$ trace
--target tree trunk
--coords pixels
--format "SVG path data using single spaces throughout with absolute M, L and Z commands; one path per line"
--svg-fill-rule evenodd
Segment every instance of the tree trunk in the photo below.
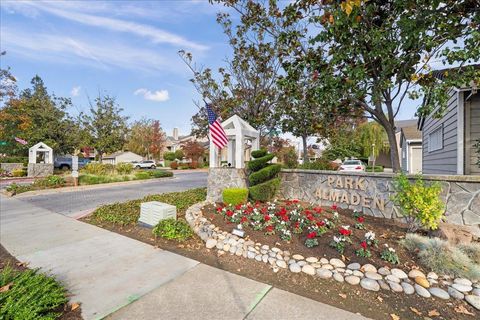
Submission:
M 308 136 L 302 136 L 303 150 L 303 163 L 308 163 L 309 161 L 308 154 L 307 137 Z
M 395 134 L 395 130 L 393 126 L 389 124 L 390 125 L 384 126 L 384 127 L 386 131 L 390 147 L 391 162 L 393 171 L 396 173 L 401 171 L 397 142 Z

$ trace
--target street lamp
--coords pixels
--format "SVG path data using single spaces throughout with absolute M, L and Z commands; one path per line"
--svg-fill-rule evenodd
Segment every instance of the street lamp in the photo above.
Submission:
M 375 172 L 375 143 L 372 143 L 372 155 L 373 159 L 372 172 Z

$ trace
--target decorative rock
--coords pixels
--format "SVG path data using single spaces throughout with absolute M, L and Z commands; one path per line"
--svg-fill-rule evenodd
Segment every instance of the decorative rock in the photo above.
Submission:
M 276 247 L 274 247 L 270 250 L 276 253 L 280 252 L 282 250 Z
M 479 288 L 475 288 L 475 290 L 474 288 L 472 292 L 471 292 L 473 295 L 480 296 L 480 289 Z
M 400 279 L 407 279 L 408 277 L 408 276 L 403 270 L 396 268 L 392 269 L 391 270 L 391 274 L 395 276 Z
M 434 272 L 430 272 L 427 274 L 427 278 L 429 279 L 438 280 L 438 275 Z
M 366 265 L 362 266 L 360 270 L 363 272 L 377 272 L 377 268 L 371 264 L 364 264 Z
M 276 263 L 276 259 L 272 257 L 269 257 L 268 259 L 268 263 L 271 265 L 275 265 Z
M 277 254 L 275 252 L 271 251 L 267 254 L 271 257 L 274 258 L 275 258 Z
M 380 290 L 380 286 L 378 282 L 374 280 L 366 278 L 363 278 L 360 282 L 360 284 L 364 289 L 372 291 L 378 291 Z
M 429 288 L 430 286 L 430 284 L 426 278 L 422 277 L 417 277 L 414 279 L 417 284 L 420 285 L 425 288 Z
M 223 250 L 227 252 L 230 250 L 230 246 L 228 243 L 223 246 Z
M 302 255 L 296 254 L 292 256 L 293 259 L 298 260 L 304 260 L 304 257 Z
M 457 283 L 453 283 L 455 284 L 452 284 L 452 287 L 457 290 L 463 293 L 469 292 L 472 291 L 472 287 Z
M 329 264 L 326 264 L 322 266 L 323 269 L 332 270 L 335 268 L 333 266 Z
M 293 263 L 289 265 L 289 270 L 294 273 L 300 273 L 302 269 L 301 266 L 300 267 L 297 263 Z
M 262 245 L 261 248 L 265 250 L 269 250 L 269 246 L 267 245 Z
M 345 269 L 345 274 L 348 275 L 352 275 L 353 273 L 353 271 L 349 269 L 347 269 L 346 271 Z
M 208 239 L 206 242 L 206 247 L 207 249 L 211 249 L 215 247 L 217 244 L 217 240 L 213 239 Z
M 358 285 L 360 282 L 360 278 L 356 276 L 351 275 L 346 277 L 345 276 L 345 281 L 351 285 Z
M 400 283 L 400 279 L 393 275 L 388 275 L 384 278 L 388 281 L 394 282 L 396 283 Z
M 298 261 L 297 264 L 302 267 L 307 264 L 306 261 L 301 260 L 303 261 Z
M 405 293 L 405 294 L 409 295 L 414 293 L 415 291 L 414 287 L 410 284 L 405 282 L 402 282 L 401 285 Z
M 281 268 L 286 269 L 287 267 L 287 265 L 285 261 L 281 260 L 277 260 L 276 263 L 277 266 Z
M 389 291 L 390 289 L 389 285 L 385 282 L 386 281 L 381 280 L 376 281 L 379 283 L 381 289 L 384 290 Z
M 324 264 L 328 264 L 329 262 L 329 260 L 325 258 L 321 258 L 320 261 L 320 263 Z
M 335 258 L 331 258 L 333 259 L 329 259 L 331 260 L 329 261 L 331 265 L 337 268 L 345 268 L 345 264 L 342 260 Z
M 261 260 L 262 262 L 262 255 L 259 254 L 255 256 L 255 260 L 260 262 Z
M 328 279 L 332 277 L 332 273 L 331 271 L 326 269 L 320 268 L 321 269 L 317 269 L 317 274 L 320 278 L 324 279 Z
M 384 267 L 382 267 L 378 269 L 378 273 L 381 275 L 386 276 L 391 274 L 390 270 Z
M 314 257 L 308 257 L 307 256 L 306 261 L 310 263 L 314 263 L 318 262 L 318 258 Z
M 430 288 L 429 291 L 432 295 L 436 297 L 444 300 L 448 300 L 450 297 L 450 295 L 444 290 L 440 288 L 434 287 L 435 288 Z
M 310 264 L 313 266 L 311 267 L 317 268 L 321 268 L 322 266 L 322 264 L 318 262 Z
M 239 248 L 238 248 L 235 253 L 236 256 L 240 256 L 243 255 L 243 249 Z
M 381 280 L 383 279 L 382 276 L 375 272 L 373 272 L 367 271 L 366 273 L 365 271 L 365 276 L 370 279 L 375 280 Z
M 433 279 L 427 279 L 429 283 L 431 286 L 434 285 L 438 284 L 438 281 Z
M 217 242 L 216 247 L 218 250 L 222 250 L 224 246 L 222 242 Z
M 236 252 L 237 248 L 235 246 L 231 246 L 229 250 L 230 253 L 233 254 Z
M 359 270 L 361 266 L 359 263 L 350 263 L 347 267 L 347 269 L 354 270 Z
M 355 270 L 353 271 L 353 275 L 358 277 L 363 278 L 364 276 L 364 275 L 361 271 Z
M 247 258 L 252 259 L 256 258 L 255 257 L 255 253 L 251 251 L 248 251 L 247 254 Z
M 269 258 L 267 254 L 265 254 L 262 256 L 262 260 L 265 264 L 266 263 L 268 262 L 268 258 Z
M 261 254 L 268 254 L 269 251 L 265 249 L 262 249 L 260 250 Z
M 284 260 L 284 259 L 280 253 L 277 253 L 276 258 L 276 259 L 280 260 Z
M 475 308 L 478 310 L 480 310 L 480 297 L 475 295 L 467 295 L 466 297 L 465 295 L 465 300 Z
M 336 268 L 335 271 L 340 273 L 344 273 L 346 270 L 343 268 Z
M 339 273 L 335 273 L 334 275 L 333 273 L 333 278 L 337 281 L 341 283 L 345 282 L 344 281 L 344 277 Z
M 388 283 L 390 287 L 393 290 L 391 291 L 397 292 L 401 292 L 403 291 L 403 287 L 398 283 L 390 281 L 388 281 Z
M 411 270 L 408 274 L 408 277 L 414 279 L 418 277 L 426 278 L 425 274 L 419 270 L 415 269 Z
M 289 265 L 297 262 L 296 261 L 295 259 L 294 259 L 290 259 L 288 262 Z
M 466 286 L 472 286 L 472 282 L 470 280 L 463 278 L 456 278 L 455 280 L 454 278 L 454 283 L 460 284 Z
M 417 294 L 421 296 L 426 298 L 430 298 L 431 296 L 430 292 L 428 290 L 421 286 L 417 284 L 415 284 L 414 287 Z
M 465 296 L 464 295 L 464 294 L 457 290 L 451 287 L 448 287 L 448 293 L 452 298 L 460 300 L 463 300 Z
M 303 272 L 310 275 L 315 275 L 315 268 L 314 268 L 310 265 L 307 264 L 302 267 L 302 272 Z

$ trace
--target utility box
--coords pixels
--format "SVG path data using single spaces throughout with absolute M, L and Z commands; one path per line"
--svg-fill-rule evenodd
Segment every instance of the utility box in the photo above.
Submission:
M 138 222 L 139 225 L 149 227 L 151 228 L 158 224 L 158 222 L 162 220 L 171 218 L 176 219 L 176 207 L 172 205 L 156 201 L 152 201 L 150 202 L 146 202 L 141 204 L 141 208 L 140 215 Z

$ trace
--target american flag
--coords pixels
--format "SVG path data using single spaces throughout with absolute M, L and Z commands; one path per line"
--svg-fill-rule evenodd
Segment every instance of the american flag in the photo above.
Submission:
M 206 107 L 208 115 L 208 116 L 210 135 L 213 143 L 220 149 L 224 148 L 227 144 L 228 143 L 228 139 L 222 126 L 217 116 L 207 103 Z
M 28 143 L 28 142 L 20 138 L 16 137 L 15 138 L 14 137 L 15 141 L 23 145 L 29 144 Z

